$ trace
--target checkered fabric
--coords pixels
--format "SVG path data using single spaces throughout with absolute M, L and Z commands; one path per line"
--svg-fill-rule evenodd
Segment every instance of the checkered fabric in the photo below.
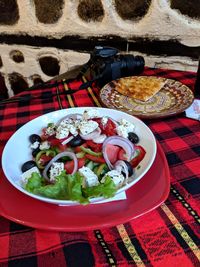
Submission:
M 59 232 L 43 231 L 15 223 L 0 216 L 0 263 L 1 267 L 56 266 L 63 267 L 67 266 L 80 267 L 100 266 L 98 267 L 117 266 L 123 267 L 130 266 L 144 266 L 167 267 L 178 266 L 187 267 L 200 266 L 199 234 L 200 212 L 200 128 L 199 121 L 188 119 L 183 114 L 176 116 L 159 120 L 146 121 L 164 151 L 170 167 L 171 179 L 171 188 L 169 197 L 161 206 L 143 216 L 122 224 L 111 227 L 82 232 Z M 27 122 L 43 114 L 56 110 L 73 107 L 100 106 L 98 95 L 98 88 L 88 88 L 72 94 L 66 92 L 78 88 L 83 81 L 74 81 L 68 82 L 62 81 L 47 83 L 43 86 L 25 91 L 4 103 L 0 103 L 0 149 L 1 153 L 6 142 L 14 132 Z M 195 80 L 195 73 L 170 70 L 145 68 L 144 75 L 155 75 L 177 80 L 193 89 Z M 24 97 L 24 101 L 19 101 L 18 97 Z M 0 199 L 0 215 L 1 213 L 1 197 Z M 6 178 L 0 176 L 0 180 Z

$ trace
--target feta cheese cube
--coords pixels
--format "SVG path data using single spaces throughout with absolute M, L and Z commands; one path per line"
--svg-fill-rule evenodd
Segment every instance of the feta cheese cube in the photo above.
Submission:
M 78 129 L 80 124 L 82 121 L 82 119 L 77 119 L 75 120 L 74 121 L 74 128 L 75 126 L 77 130 Z
M 112 177 L 111 178 L 116 186 L 119 187 L 121 187 L 123 183 L 125 178 L 124 177 L 121 173 L 116 170 L 112 170 L 108 172 L 107 172 L 101 180 L 101 183 L 104 183 L 105 181 L 106 176 Z
M 78 135 L 78 125 L 80 122 L 80 120 L 74 120 L 70 118 L 68 118 L 64 120 L 60 123 L 59 127 L 62 129 L 64 128 L 65 130 L 65 128 L 68 129 L 68 130 L 71 134 L 75 136 Z M 57 133 L 59 131 L 58 129 Z
M 73 124 L 73 120 L 71 118 L 68 118 L 64 119 L 62 122 L 61 120 L 60 126 L 65 127 L 67 127 L 67 125 L 72 124 Z
M 90 187 L 95 186 L 99 184 L 99 181 L 97 175 L 89 168 L 84 166 L 78 170 L 84 178 L 86 180 L 84 181 L 87 187 Z
M 135 125 L 131 123 L 124 119 L 122 119 L 116 129 L 118 135 L 124 137 L 124 138 L 128 138 L 128 133 L 130 132 L 134 132 L 135 128 Z
M 108 118 L 106 117 L 102 117 L 101 122 L 104 127 L 107 123 L 108 121 Z
M 92 132 L 96 129 L 98 128 L 98 123 L 95 121 L 89 120 L 87 121 L 82 121 L 79 126 L 79 127 L 81 134 L 86 135 Z
M 62 139 L 68 137 L 69 133 L 69 129 L 66 127 L 62 127 L 64 126 L 59 125 L 56 131 L 56 138 L 58 139 Z
M 50 181 L 55 181 L 55 179 L 64 169 L 64 163 L 62 162 L 54 162 L 51 166 L 49 171 L 50 175 Z
M 36 172 L 36 173 L 40 174 L 40 173 L 39 169 L 35 166 L 36 167 L 33 167 L 30 169 L 22 173 L 21 178 L 22 184 L 26 184 L 29 178 L 31 177 L 32 173 Z
M 50 145 L 48 141 L 43 141 L 40 145 L 39 147 L 41 151 L 42 150 L 49 149 L 50 147 Z
M 70 124 L 72 125 L 68 125 L 67 128 L 68 128 L 70 133 L 75 136 L 79 134 L 78 133 L 77 127 L 74 126 L 76 125 Z
M 45 129 L 45 134 L 49 136 L 56 134 L 55 133 L 55 126 L 53 123 Z
M 100 117 L 99 111 L 97 109 L 93 108 L 94 109 L 91 109 L 84 111 L 83 116 L 83 120 L 88 120 L 93 118 Z
M 40 142 L 37 141 L 35 142 L 29 146 L 31 147 L 29 148 L 36 149 L 39 147 L 40 143 Z
M 129 131 L 129 132 L 133 132 L 135 129 L 135 125 L 124 119 L 122 119 L 120 124 L 127 128 Z

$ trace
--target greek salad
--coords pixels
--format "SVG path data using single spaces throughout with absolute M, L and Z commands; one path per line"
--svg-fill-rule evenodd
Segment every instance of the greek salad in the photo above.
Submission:
M 91 198 L 98 197 L 110 198 L 114 196 L 118 189 L 122 187 L 129 182 L 134 173 L 134 168 L 139 168 L 139 164 L 145 156 L 146 152 L 144 148 L 139 143 L 139 137 L 135 132 L 135 125 L 131 123 L 123 118 L 119 121 L 114 120 L 108 116 L 101 116 L 98 109 L 87 109 L 81 114 L 69 114 L 56 123 L 49 123 L 46 127 L 42 129 L 40 134 L 33 134 L 29 136 L 31 154 L 33 158 L 21 165 L 21 169 L 22 173 L 21 178 L 22 185 L 25 190 L 34 194 L 53 199 L 68 200 L 77 201 L 82 204 L 88 204 Z

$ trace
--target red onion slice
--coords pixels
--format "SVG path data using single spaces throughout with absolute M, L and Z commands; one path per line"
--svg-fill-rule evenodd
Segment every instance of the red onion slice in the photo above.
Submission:
M 129 177 L 128 167 L 124 161 L 120 160 L 119 160 L 115 163 L 114 168 L 121 173 L 123 170 L 125 174 L 125 181 L 127 181 Z
M 72 152 L 64 151 L 66 152 L 62 152 L 58 154 L 53 158 L 50 161 L 45 167 L 45 169 L 44 169 L 42 174 L 45 179 L 49 181 L 49 179 L 47 175 L 47 171 L 48 171 L 52 164 L 53 163 L 57 161 L 59 159 L 65 156 L 71 157 L 74 162 L 74 168 L 71 174 L 73 175 L 78 169 L 78 161 L 76 155 Z
M 101 130 L 99 127 L 97 128 L 92 132 L 86 135 L 80 134 L 81 138 L 84 140 L 92 140 L 100 136 L 101 132 Z
M 123 137 L 117 136 L 113 136 L 106 138 L 106 139 L 103 143 L 103 145 L 102 149 L 104 158 L 109 168 L 109 169 L 113 169 L 114 167 L 111 163 L 109 159 L 107 154 L 106 147 L 108 144 L 115 145 L 116 145 L 124 149 L 126 153 L 127 159 L 127 161 L 130 161 L 132 156 L 133 155 L 135 150 L 134 147 L 133 143 L 131 142 L 127 139 Z

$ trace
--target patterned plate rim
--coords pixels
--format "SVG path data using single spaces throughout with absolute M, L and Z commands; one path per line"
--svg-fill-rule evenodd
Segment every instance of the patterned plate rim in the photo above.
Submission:
M 168 113 L 166 112 L 160 113 L 162 112 L 154 113 L 155 114 L 149 113 L 142 113 L 134 112 L 134 110 L 130 111 L 126 108 L 127 107 L 121 108 L 120 107 L 117 109 L 127 113 L 137 117 L 141 119 L 155 119 L 168 117 L 180 114 L 186 110 L 193 102 L 194 100 L 194 96 L 193 92 L 188 86 L 184 84 L 179 81 L 172 79 L 162 77 L 158 76 L 148 76 L 142 75 L 144 76 L 139 76 L 139 77 L 154 77 L 165 80 L 167 82 L 174 82 L 185 88 L 190 95 L 191 96 L 190 101 L 187 102 L 187 105 L 184 105 L 183 107 L 176 110 L 172 109 L 171 111 L 169 107 Z M 102 100 L 102 96 L 103 90 L 104 92 L 107 87 L 111 88 L 111 90 L 114 90 L 110 85 L 113 81 L 112 81 L 108 83 L 101 88 L 99 94 L 99 98 L 102 105 L 103 106 L 109 108 L 116 109 L 116 107 L 112 105 L 108 105 Z M 123 95 L 118 92 L 117 93 L 119 95 Z M 138 77 L 138 76 L 131 76 L 132 77 Z M 118 80 L 120 79 L 118 79 L 114 81 L 116 82 Z M 122 77 L 124 78 L 119 78 L 122 79 L 127 77 Z M 126 96 L 126 98 L 130 98 L 128 97 Z

